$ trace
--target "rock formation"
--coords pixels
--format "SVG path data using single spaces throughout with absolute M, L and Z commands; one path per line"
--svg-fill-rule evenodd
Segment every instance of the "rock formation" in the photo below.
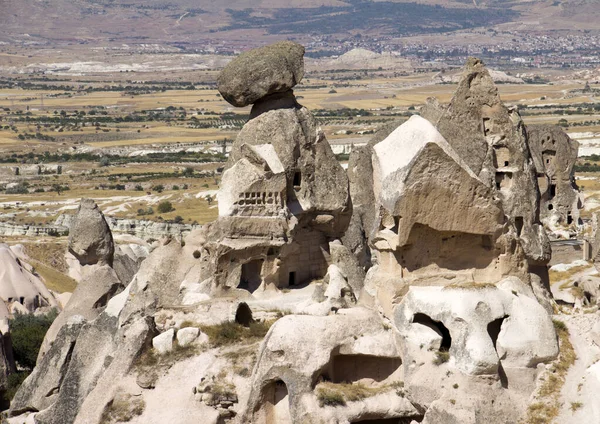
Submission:
M 291 89 L 302 79 L 302 46 L 287 42 L 245 53 L 230 63 L 219 78 L 219 91 L 235 106 L 253 105 L 251 116 L 234 143 L 218 195 L 220 218 L 180 240 L 170 237 L 161 241 L 124 288 L 111 264 L 114 249 L 105 230 L 72 235 L 71 247 L 83 264 L 84 279 L 49 334 L 37 366 L 16 395 L 9 413 L 11 424 L 101 424 L 125 420 L 134 424 L 191 423 L 300 424 L 399 422 L 513 424 L 523 418 L 533 396 L 557 365 L 550 365 L 565 348 L 562 338 L 559 345 L 551 315 L 554 304 L 542 280 L 549 255 L 547 238 L 539 219 L 539 188 L 525 128 L 516 110 L 504 108 L 482 63 L 472 59 L 448 109 L 430 102 L 423 115 L 379 131 L 369 144 L 352 155 L 347 177 L 309 111 L 297 103 Z M 90 228 L 103 227 L 97 212 Z M 95 207 L 86 203 L 77 220 Z
M 231 62 L 219 77 L 219 89 L 234 106 L 254 103 L 251 119 L 242 129 L 233 146 L 217 198 L 219 206 L 219 219 L 205 229 L 205 241 L 201 250 L 201 260 L 207 262 L 209 283 L 213 290 L 240 288 L 253 292 L 259 288 L 283 288 L 300 285 L 324 277 L 331 262 L 329 243 L 342 236 L 349 222 L 351 211 L 347 177 L 309 111 L 296 103 L 291 88 L 300 81 L 303 73 L 302 57 L 304 50 L 300 45 L 285 42 L 250 52 Z M 286 96 L 293 101 L 287 103 L 280 100 Z M 255 56 L 262 59 L 248 64 Z
M 102 213 L 92 199 L 82 199 L 81 203 L 72 223 L 70 228 L 68 249 L 79 261 L 83 265 L 105 264 L 112 265 L 114 250 L 114 246 L 111 232 Z
M 123 289 L 124 285 L 112 267 L 115 249 L 112 235 L 102 213 L 92 199 L 83 199 L 76 215 L 69 235 L 68 250 L 79 262 L 81 266 L 81 279 L 74 292 L 63 310 L 52 324 L 46 335 L 38 356 L 38 362 L 48 352 L 62 328 L 73 316 L 87 320 L 92 320 L 98 316 L 112 297 Z
M 55 297 L 45 286 L 38 276 L 33 273 L 31 267 L 21 261 L 18 256 L 7 244 L 0 244 L 0 299 L 6 303 L 10 309 L 13 303 L 17 303 L 25 308 L 23 309 L 28 312 L 33 312 L 41 307 L 56 307 L 57 303 Z M 5 316 L 0 316 L 0 318 L 8 318 Z
M 527 127 L 530 148 L 536 170 L 538 185 L 541 194 L 540 209 L 541 219 L 550 231 L 560 228 L 576 227 L 579 223 L 579 211 L 582 207 L 582 200 L 575 182 L 574 171 L 574 166 L 577 159 L 579 143 L 568 136 L 561 127 L 548 125 L 532 125 Z

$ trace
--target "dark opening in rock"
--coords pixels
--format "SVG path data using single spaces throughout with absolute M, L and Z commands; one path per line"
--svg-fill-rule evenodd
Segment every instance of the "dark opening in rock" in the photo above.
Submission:
M 293 184 L 294 188 L 300 188 L 301 184 L 301 172 L 297 171 L 294 174 L 293 180 Z
M 452 341 L 450 333 L 446 326 L 442 323 L 434 320 L 426 314 L 420 313 L 416 313 L 413 318 L 413 323 L 417 323 L 428 327 L 432 329 L 442 336 L 442 341 L 440 351 L 449 351 Z
M 496 349 L 496 345 L 499 334 L 500 333 L 502 324 L 507 317 L 509 316 L 505 316 L 497 319 L 489 323 L 488 322 L 487 329 L 488 335 L 489 335 L 493 343 L 494 348 Z
M 265 424 L 291 424 L 292 422 L 289 410 L 288 390 L 286 384 L 281 380 L 277 380 L 277 381 L 270 383 L 263 389 L 263 393 L 261 409 L 263 409 L 262 420 L 258 421 Z
M 238 305 L 235 316 L 235 322 L 243 326 L 248 327 L 253 321 L 252 312 L 248 305 L 244 301 Z
M 257 259 L 249 262 L 242 265 L 242 269 L 240 278 L 240 282 L 238 288 L 244 289 L 252 293 L 259 287 L 262 282 L 261 274 L 263 261 L 261 259 Z
M 517 236 L 520 237 L 521 235 L 524 223 L 524 220 L 522 216 L 517 216 L 515 219 L 515 224 L 517 232 Z
M 328 375 L 331 376 L 332 383 L 351 383 L 363 380 L 371 380 L 374 382 L 380 382 L 387 379 L 399 369 L 402 363 L 400 358 L 395 358 L 367 355 L 334 355 L 329 365 Z

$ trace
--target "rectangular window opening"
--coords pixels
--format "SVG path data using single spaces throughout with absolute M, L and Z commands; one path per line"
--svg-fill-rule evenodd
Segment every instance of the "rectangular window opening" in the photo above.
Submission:
M 293 181 L 293 185 L 295 188 L 299 188 L 301 185 L 301 172 L 297 171 L 294 174 Z

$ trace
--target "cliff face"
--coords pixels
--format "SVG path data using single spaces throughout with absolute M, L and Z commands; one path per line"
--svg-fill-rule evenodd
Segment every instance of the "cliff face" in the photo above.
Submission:
M 432 103 L 424 118 L 414 117 L 402 125 L 382 131 L 352 158 L 347 177 L 309 111 L 296 102 L 292 90 L 302 77 L 302 47 L 288 42 L 250 52 L 231 62 L 218 81 L 223 96 L 237 106 L 253 104 L 251 117 L 233 146 L 219 194 L 219 219 L 182 237 L 165 237 L 141 264 L 129 282 L 123 278 L 110 254 L 112 241 L 97 214 L 79 212 L 74 222 L 95 221 L 72 227 L 71 246 L 81 268 L 81 284 L 47 335 L 35 370 L 17 393 L 9 411 L 9 423 L 103 424 L 108 423 L 253 423 L 257 424 L 391 422 L 513 424 L 525 416 L 532 398 L 540 396 L 540 385 L 564 362 L 568 344 L 558 337 L 550 314 L 556 306 L 541 277 L 548 259 L 547 238 L 539 219 L 539 191 L 525 130 L 517 112 L 505 108 L 481 62 L 469 62 L 462 84 L 448 109 Z

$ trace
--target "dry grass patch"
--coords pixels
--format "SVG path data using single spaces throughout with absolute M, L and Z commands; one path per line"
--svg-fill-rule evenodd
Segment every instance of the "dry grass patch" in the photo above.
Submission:
M 250 343 L 262 340 L 265 336 L 275 320 L 269 321 L 259 321 L 250 323 L 249 327 L 245 327 L 237 323 L 232 321 L 210 326 L 198 326 L 209 338 L 211 346 L 216 347 L 224 346 L 239 343 Z
M 523 424 L 549 424 L 559 415 L 559 401 L 560 393 L 565 381 L 566 376 L 570 367 L 574 364 L 577 358 L 574 348 L 570 341 L 568 327 L 561 321 L 557 320 L 553 320 L 554 326 L 558 335 L 560 352 L 558 359 L 553 363 L 551 367 L 546 373 L 547 376 L 544 382 L 536 394 L 536 401 L 529 406 Z
M 360 383 L 357 384 L 343 383 L 322 382 L 317 385 L 316 390 L 317 398 L 321 407 L 328 406 L 342 406 L 349 402 L 359 401 L 393 389 L 396 389 L 398 395 L 403 385 L 402 381 L 378 387 L 368 387 Z
M 590 265 L 580 265 L 570 268 L 565 271 L 556 271 L 550 270 L 549 274 L 550 284 L 565 280 L 569 280 L 576 274 L 585 270 Z M 573 283 L 571 281 L 567 281 L 561 286 L 561 290 L 565 286 L 564 288 L 567 288 L 569 284 Z
M 33 265 L 37 273 L 42 277 L 47 288 L 55 292 L 60 293 L 68 292 L 73 293 L 78 284 L 75 280 L 53 268 L 47 266 L 37 261 L 33 263 Z

